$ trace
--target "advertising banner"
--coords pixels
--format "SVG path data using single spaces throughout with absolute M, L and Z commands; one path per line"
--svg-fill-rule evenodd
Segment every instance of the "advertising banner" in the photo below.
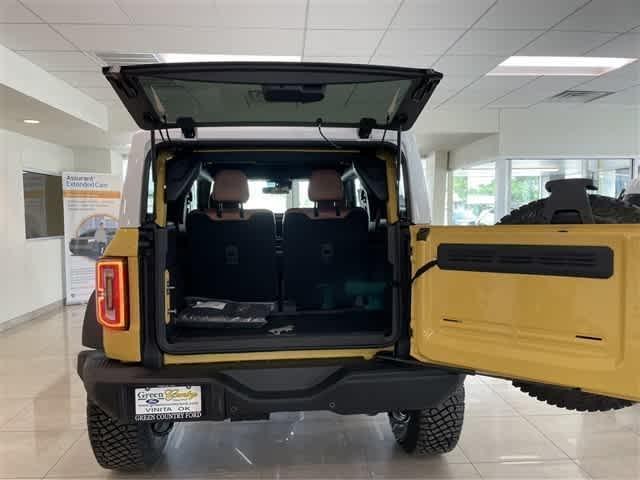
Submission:
M 120 203 L 121 177 L 107 174 L 65 172 L 62 176 L 64 215 L 66 300 L 67 304 L 86 303 L 95 287 L 95 262 L 104 252 L 108 244 L 115 235 Z

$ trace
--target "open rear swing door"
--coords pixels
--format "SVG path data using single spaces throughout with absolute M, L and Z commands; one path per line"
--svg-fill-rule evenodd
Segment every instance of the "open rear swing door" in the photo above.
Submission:
M 411 355 L 422 362 L 445 365 L 506 378 L 533 382 L 533 389 L 549 384 L 622 399 L 640 401 L 640 225 L 620 224 L 549 225 L 500 225 L 488 227 L 411 227 L 412 266 L 413 272 L 411 311 Z

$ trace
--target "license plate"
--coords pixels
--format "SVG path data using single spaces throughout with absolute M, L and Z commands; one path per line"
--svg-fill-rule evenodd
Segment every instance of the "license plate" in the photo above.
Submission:
M 202 394 L 200 386 L 163 386 L 159 387 L 152 387 L 136 388 L 134 393 L 135 399 L 135 420 L 144 421 L 181 420 L 199 418 L 202 414 Z

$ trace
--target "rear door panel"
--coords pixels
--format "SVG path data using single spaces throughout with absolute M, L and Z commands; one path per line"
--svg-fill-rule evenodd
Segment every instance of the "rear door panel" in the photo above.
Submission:
M 424 362 L 449 365 L 505 377 L 580 388 L 586 391 L 640 401 L 640 225 L 532 225 L 526 226 L 459 227 L 412 227 L 412 260 L 414 273 L 421 266 L 437 258 L 439 246 L 442 268 L 434 267 L 414 280 L 412 292 L 412 356 Z M 590 252 L 605 256 L 596 258 L 581 255 Z M 605 269 L 594 268 L 590 261 L 600 262 Z M 501 245 L 519 245 L 517 249 L 501 249 Z M 442 245 L 453 245 L 453 255 Z M 551 250 L 540 246 L 554 246 Z

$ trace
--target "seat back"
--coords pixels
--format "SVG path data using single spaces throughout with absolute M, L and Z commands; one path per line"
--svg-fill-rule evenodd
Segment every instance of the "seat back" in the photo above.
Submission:
M 212 208 L 190 213 L 187 220 L 188 254 L 188 295 L 239 301 L 276 301 L 278 294 L 278 281 L 275 246 L 275 221 L 273 213 L 267 210 L 244 210 L 243 205 L 249 198 L 248 182 L 244 172 L 237 170 L 222 170 L 215 175 L 212 197 Z
M 284 255 L 283 270 L 285 302 L 294 304 L 299 309 L 325 309 L 350 307 L 354 305 L 355 297 L 349 291 L 349 284 L 363 281 L 366 277 L 368 217 L 365 211 L 359 208 L 345 209 L 342 181 L 335 170 L 317 170 L 312 173 L 309 184 L 309 198 L 316 204 L 314 209 L 289 209 L 285 214 L 283 222 L 283 245 Z

